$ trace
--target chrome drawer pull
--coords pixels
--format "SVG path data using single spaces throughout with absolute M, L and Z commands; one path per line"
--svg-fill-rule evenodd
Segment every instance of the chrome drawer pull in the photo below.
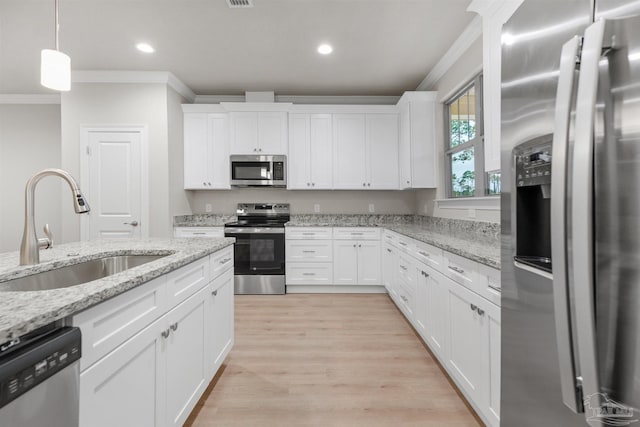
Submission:
M 477 311 L 478 315 L 483 316 L 485 312 L 485 311 L 479 308 L 477 308 Z
M 418 251 L 419 254 L 424 256 L 426 257 L 430 257 L 430 254 L 427 253 L 423 251 Z
M 217 296 L 218 292 L 218 290 L 214 290 L 213 292 L 212 290 L 212 295 L 215 296 Z
M 470 304 L 470 307 L 472 311 L 476 311 L 477 307 L 476 305 L 472 304 Z
M 464 274 L 465 271 L 463 269 L 453 266 L 448 266 L 449 269 L 460 274 Z
M 230 259 L 232 258 L 225 258 L 219 261 L 220 264 L 224 264 L 232 260 Z
M 406 266 L 400 265 L 400 268 L 406 271 L 408 268 Z
M 407 246 L 407 243 L 400 241 L 398 242 L 400 245 Z
M 303 273 L 303 276 L 314 276 L 317 274 L 313 273 Z
M 170 329 L 175 332 L 178 328 L 178 322 L 175 323 L 171 325 L 170 324 Z
M 501 293 L 501 288 L 496 286 L 494 286 L 490 284 L 487 286 L 492 290 L 497 291 L 495 292 Z
M 314 250 L 304 250 L 301 252 L 306 253 L 316 253 L 316 251 Z
M 392 250 L 388 248 L 386 250 L 390 253 L 392 253 Z
M 429 277 L 429 274 L 424 271 L 421 271 L 422 275 L 425 277 Z
M 303 232 L 302 235 L 309 236 L 313 236 L 317 233 L 311 232 Z

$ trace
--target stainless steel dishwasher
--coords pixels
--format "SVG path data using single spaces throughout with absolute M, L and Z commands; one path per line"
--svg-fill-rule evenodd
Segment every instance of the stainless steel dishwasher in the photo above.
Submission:
M 0 426 L 15 427 L 79 427 L 79 361 L 81 354 L 81 336 L 79 328 L 66 327 L 44 329 L 4 344 L 0 348 Z

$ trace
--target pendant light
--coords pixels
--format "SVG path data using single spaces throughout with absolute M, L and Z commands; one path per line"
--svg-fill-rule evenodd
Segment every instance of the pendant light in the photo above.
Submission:
M 41 84 L 48 88 L 60 91 L 69 91 L 71 83 L 71 74 L 70 57 L 59 51 L 59 43 L 58 0 L 55 0 L 55 50 L 49 49 L 43 49 L 41 52 Z

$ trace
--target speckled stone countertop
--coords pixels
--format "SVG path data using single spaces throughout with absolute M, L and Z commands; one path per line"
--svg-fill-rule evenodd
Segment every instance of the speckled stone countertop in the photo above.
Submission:
M 0 292 L 0 343 L 76 313 L 212 253 L 233 244 L 234 238 L 190 238 L 188 239 L 162 239 L 108 240 L 63 244 L 51 249 L 40 251 L 40 264 L 33 266 L 19 266 L 19 257 L 17 252 L 0 254 L 0 290 L 4 281 L 98 258 L 120 255 L 167 255 L 162 258 L 101 279 L 71 287 L 44 291 L 18 292 Z
M 237 216 L 234 214 L 195 214 L 189 215 L 175 216 L 173 227 L 213 227 L 224 226 L 225 223 L 233 222 L 237 221 Z
M 286 226 L 331 227 L 382 227 L 400 234 L 437 247 L 496 269 L 500 269 L 500 225 L 496 224 L 474 221 L 456 220 L 421 216 L 399 215 L 339 215 L 324 214 L 320 215 L 294 215 Z

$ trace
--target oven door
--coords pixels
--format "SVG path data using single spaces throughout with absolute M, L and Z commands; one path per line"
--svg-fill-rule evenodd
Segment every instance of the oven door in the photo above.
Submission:
M 285 239 L 284 228 L 276 228 L 264 227 L 256 228 L 248 227 L 246 228 L 225 228 L 225 237 L 233 237 L 236 239 L 234 251 L 234 269 L 235 275 L 285 275 Z

